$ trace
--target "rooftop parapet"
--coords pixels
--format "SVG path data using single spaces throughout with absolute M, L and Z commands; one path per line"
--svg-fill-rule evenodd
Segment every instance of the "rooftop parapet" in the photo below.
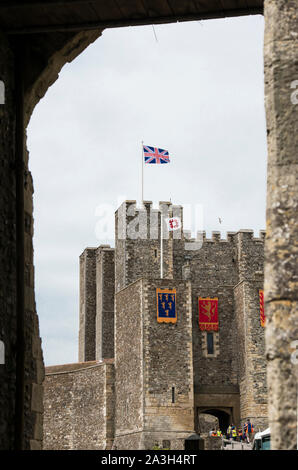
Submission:
M 114 251 L 115 249 L 108 244 L 102 244 L 98 246 L 97 251 L 97 252 L 106 251 Z
M 236 234 L 242 237 L 242 239 L 250 240 L 258 242 L 262 241 L 263 242 L 264 242 L 266 234 L 266 231 L 264 230 L 260 230 L 259 233 L 259 237 L 255 237 L 254 234 L 254 230 L 248 229 L 240 229 Z
M 250 229 L 241 229 L 236 232 L 228 231 L 223 239 L 220 231 L 212 231 L 211 238 L 206 238 L 206 231 L 197 231 L 197 238 L 192 238 L 190 230 L 183 230 L 183 206 L 179 205 L 173 205 L 171 201 L 159 201 L 159 209 L 153 209 L 153 205 L 152 201 L 143 201 L 143 207 L 137 207 L 137 200 L 125 200 L 116 212 L 118 215 L 117 229 L 120 234 L 120 239 L 128 238 L 135 239 L 139 238 L 148 239 L 146 238 L 154 239 L 159 238 L 160 226 L 160 218 L 159 214 L 162 213 L 164 218 L 175 217 L 179 217 L 181 220 L 182 229 L 173 232 L 172 238 L 184 238 L 186 242 L 223 243 L 235 242 L 239 239 L 258 241 L 263 241 L 265 237 L 265 231 L 261 229 L 259 238 L 254 236 L 254 230 Z M 138 228 L 139 234 L 132 237 L 127 233 L 127 227 L 131 221 Z M 164 225 L 164 232 L 165 238 L 167 233 L 166 225 Z
M 118 240 L 131 239 L 131 240 L 140 239 L 158 239 L 160 236 L 160 215 L 161 213 L 164 220 L 171 217 L 179 217 L 181 221 L 181 226 L 183 223 L 183 209 L 181 205 L 174 205 L 169 201 L 159 201 L 159 209 L 154 209 L 152 201 L 144 201 L 142 206 L 137 207 L 137 202 L 134 200 L 125 200 L 120 206 L 115 213 L 116 215 L 116 222 L 115 227 Z M 174 231 L 170 237 L 174 239 L 181 238 L 181 228 Z M 164 222 L 163 230 L 164 238 L 168 238 L 168 232 L 166 223 Z
M 197 238 L 191 237 L 191 230 L 184 230 L 183 233 L 185 240 L 189 242 L 194 242 L 200 240 L 207 243 L 218 243 L 218 242 L 222 243 L 233 242 L 240 236 L 244 237 L 246 239 L 254 241 L 264 241 L 266 233 L 263 229 L 259 233 L 259 237 L 254 237 L 254 231 L 251 229 L 240 229 L 238 232 L 228 231 L 225 238 L 221 238 L 221 232 L 217 231 L 211 231 L 211 238 L 206 238 L 206 231 L 197 231 Z
M 264 241 L 266 236 L 266 231 L 264 230 L 260 230 L 259 233 L 259 237 L 256 237 L 255 240 L 260 240 Z
M 95 252 L 97 249 L 97 247 L 86 247 L 83 251 L 79 257 L 88 256 L 95 254 Z

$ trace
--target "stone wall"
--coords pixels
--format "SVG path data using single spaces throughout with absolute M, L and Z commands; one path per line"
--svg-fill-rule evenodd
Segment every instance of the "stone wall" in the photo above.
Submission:
M 115 385 L 116 389 L 115 398 L 117 405 L 115 417 L 115 444 L 117 449 L 141 449 L 141 432 L 144 426 L 143 401 L 144 401 L 143 390 L 143 371 L 144 367 L 143 344 L 143 306 L 142 301 L 143 281 L 139 280 L 117 293 L 115 297 Z
M 32 198 L 33 194 L 33 184 L 31 174 L 25 170 L 24 198 L 25 220 L 25 232 L 24 236 L 25 248 L 25 399 L 24 422 L 25 431 L 24 448 L 33 450 L 42 448 L 43 432 L 43 397 L 44 365 L 40 334 L 39 329 L 39 322 L 36 310 L 34 287 L 33 242 L 33 202 Z M 28 157 L 27 153 L 26 164 L 28 166 Z
M 107 360 L 101 363 L 90 362 L 60 366 L 54 366 L 46 368 L 46 375 L 44 385 L 44 450 L 73 450 L 77 449 L 97 450 L 110 449 L 112 445 L 114 432 L 114 368 L 113 361 Z
M 191 291 L 191 285 L 188 281 L 165 279 L 154 280 L 148 278 L 144 281 L 143 299 L 144 319 L 143 323 L 144 373 L 144 425 L 143 448 L 151 449 L 155 442 L 162 446 L 164 440 L 169 441 L 171 449 L 184 449 L 184 439 L 194 432 L 194 406 L 193 383 L 192 318 Z M 165 289 L 176 289 L 176 301 L 177 323 L 157 323 L 156 288 Z
M 79 362 L 83 362 L 95 360 L 96 352 L 95 342 L 96 332 L 96 253 L 96 248 L 86 248 L 80 257 L 80 290 L 79 335 Z
M 79 362 L 94 360 L 98 360 L 114 357 L 114 290 L 115 286 L 114 273 L 114 250 L 107 245 L 102 245 L 97 248 L 86 248 L 80 257 L 80 300 L 79 331 Z
M 165 272 L 171 279 L 160 279 L 160 212 L 164 212 L 163 217 L 174 215 L 183 219 L 182 208 L 168 203 L 160 203 L 160 211 L 151 211 L 152 202 L 144 202 L 145 209 L 136 209 L 136 201 L 125 201 L 116 213 L 116 249 L 101 245 L 98 249 L 86 249 L 83 255 L 81 278 L 84 294 L 90 292 L 92 311 L 96 310 L 96 339 L 92 337 L 98 358 L 113 356 L 112 340 L 115 339 L 116 399 L 117 404 L 115 428 L 116 432 L 115 446 L 119 449 L 142 448 L 148 449 L 157 444 L 163 446 L 162 441 L 169 441 L 172 447 L 184 448 L 184 438 L 196 428 L 198 412 L 213 411 L 225 427 L 230 420 L 238 425 L 250 417 L 256 426 L 267 427 L 267 395 L 265 365 L 264 330 L 260 325 L 259 302 L 259 289 L 263 289 L 264 231 L 255 239 L 251 230 L 242 230 L 237 233 L 230 232 L 223 241 L 218 232 L 213 232 L 210 240 L 202 233 L 202 245 L 199 249 L 186 250 L 186 242 L 192 244 L 193 240 L 186 240 L 183 233 L 169 233 L 164 227 Z M 198 297 L 218 297 L 219 331 L 214 333 L 214 351 L 213 355 L 207 354 L 206 332 L 199 330 Z M 179 320 L 177 324 L 159 324 L 156 320 L 156 287 L 177 288 Z M 115 325 L 113 324 L 114 286 L 116 291 L 115 314 Z M 169 402 L 172 398 L 175 389 L 175 403 Z M 91 261 L 86 262 L 87 251 Z
M 268 380 L 270 403 L 270 421 L 273 449 L 296 449 L 297 369 L 291 359 L 295 351 L 293 344 L 298 338 L 297 315 L 297 279 L 296 266 L 298 233 L 296 220 L 297 204 L 297 102 L 294 93 L 298 74 L 297 63 L 297 0 L 265 0 L 265 83 L 268 143 L 267 226 L 265 288 L 266 310 L 268 322 L 266 327 L 268 368 Z M 1 446 L 8 448 L 13 447 L 15 383 L 15 309 L 16 305 L 15 276 L 15 202 L 14 149 L 15 137 L 14 133 L 15 117 L 13 56 L 14 52 L 10 43 L 1 35 L 0 57 L 1 73 L 0 80 L 5 78 L 7 106 L 0 105 L 1 121 L 1 213 L 4 217 L 1 227 L 1 252 L 2 270 L 0 300 L 1 323 L 0 340 L 4 341 L 6 349 L 6 367 L 0 366 L 2 378 L 8 386 L 0 391 L 1 407 Z M 100 35 L 99 30 L 76 33 L 35 34 L 20 41 L 30 45 L 30 59 L 27 63 L 25 94 L 25 121 L 27 125 L 35 105 L 44 95 L 49 86 L 56 80 L 63 65 L 78 55 L 86 46 Z M 26 322 L 28 326 L 26 341 L 26 417 L 25 446 L 40 447 L 41 426 L 39 414 L 30 413 L 31 407 L 41 410 L 42 388 L 39 383 L 42 373 L 39 334 L 31 285 L 26 291 Z M 33 268 L 27 266 L 26 276 L 32 276 Z M 37 361 L 38 367 L 32 366 L 34 356 Z M 34 425 L 36 438 L 32 439 Z
M 156 279 L 160 278 L 160 267 L 161 245 L 160 239 L 161 233 L 160 222 L 161 224 L 161 212 L 163 215 L 163 260 L 164 278 L 173 278 L 173 232 L 169 233 L 166 226 L 165 219 L 171 215 L 174 210 L 170 202 L 160 202 L 159 210 L 152 210 L 152 201 L 144 201 L 144 209 L 136 208 L 136 201 L 125 201 L 116 212 L 115 229 L 115 250 L 116 254 L 115 265 L 115 286 L 116 292 L 122 289 L 141 277 L 148 277 Z M 175 212 L 179 212 L 177 207 Z
M 264 336 L 266 331 L 261 325 L 260 321 L 259 300 L 259 290 L 263 289 L 264 285 L 263 269 L 264 261 L 264 232 L 260 233 L 261 239 L 253 239 L 251 231 L 242 231 L 238 237 L 238 282 L 234 289 L 234 297 L 235 319 L 237 327 L 237 345 L 239 364 L 239 378 L 241 413 L 241 424 L 243 424 L 249 417 L 258 429 L 264 430 L 268 425 L 267 398 L 267 388 L 265 344 Z
M 298 231 L 297 217 L 298 209 L 298 101 L 297 97 L 298 63 L 297 59 L 298 49 L 297 0 L 264 0 L 265 28 L 264 53 L 268 156 L 267 187 L 267 237 L 265 247 L 265 307 L 267 316 L 266 339 L 266 350 L 268 362 L 268 385 L 270 428 L 272 433 L 272 449 L 297 449 L 297 389 L 298 375 L 297 364 L 294 360 L 297 354 L 298 326 L 298 310 L 297 249 Z
M 114 301 L 115 279 L 114 250 L 108 246 L 101 246 L 97 249 L 96 256 L 96 340 L 96 359 L 99 360 L 114 357 Z
M 204 439 L 204 450 L 208 450 L 209 451 L 214 450 L 219 451 L 217 450 L 221 450 L 222 446 L 222 439 L 219 437 L 214 437 L 206 436 Z
M 240 408 L 241 421 L 251 418 L 262 428 L 267 427 L 267 396 L 264 328 L 260 326 L 259 303 L 259 289 L 263 289 L 264 242 L 265 232 L 260 232 L 260 238 L 254 238 L 252 230 L 241 230 L 237 233 L 229 232 L 226 239 L 221 239 L 219 232 L 212 232 L 212 239 L 206 239 L 205 233 L 202 233 L 202 246 L 199 250 L 191 251 L 184 251 L 184 257 L 176 258 L 174 267 L 175 271 L 185 273 L 185 265 L 189 266 L 187 277 L 192 283 L 194 374 L 196 401 L 199 406 L 204 406 L 203 394 L 200 390 L 206 386 L 217 389 L 216 394 L 219 398 L 218 406 L 228 402 L 224 399 L 230 393 L 240 392 L 241 410 Z M 198 321 L 198 297 L 218 297 L 219 332 L 214 335 L 215 345 L 215 353 L 213 358 L 205 354 L 206 340 L 203 332 L 199 330 Z M 236 404 L 234 415 L 239 416 Z
M 264 430 L 268 425 L 267 400 L 267 382 L 265 362 L 265 353 L 264 330 L 260 323 L 259 308 L 259 289 L 263 289 L 263 279 L 254 281 L 241 281 L 235 288 L 235 307 L 236 321 L 238 333 L 237 340 L 237 346 L 239 353 L 239 378 L 241 413 L 241 425 L 249 418 L 259 429 Z
M 6 40 L 1 33 L 0 48 L 0 78 L 5 86 L 5 103 L 0 105 L 0 118 L 1 122 L 0 135 L 0 170 L 1 174 L 0 197 L 1 220 L 0 235 L 1 282 L 0 287 L 0 340 L 4 343 L 5 353 L 5 364 L 0 364 L 0 383 L 7 386 L 0 386 L 0 449 L 12 449 L 14 441 L 15 394 L 16 370 L 16 264 L 16 241 L 15 226 L 16 222 L 15 209 L 15 176 L 14 171 L 15 149 L 15 109 L 14 86 L 14 54 Z
M 214 429 L 219 429 L 219 421 L 217 417 L 205 413 L 201 413 L 198 417 L 198 432 L 203 438 L 209 435 L 209 432 Z
M 32 243 L 33 231 L 33 204 L 32 200 L 33 188 L 31 175 L 28 169 L 28 155 L 25 149 L 25 136 L 23 135 L 23 152 L 24 160 L 21 172 L 24 179 L 23 194 L 23 201 L 24 214 L 17 220 L 24 230 L 24 286 L 17 293 L 17 281 L 16 184 L 16 106 L 18 110 L 18 120 L 22 125 L 20 111 L 22 103 L 16 102 L 15 75 L 17 60 L 14 46 L 1 33 L 0 58 L 0 80 L 5 84 L 4 103 L 0 105 L 1 134 L 0 139 L 0 167 L 1 175 L 0 204 L 2 221 L 0 232 L 0 250 L 1 268 L 0 291 L 0 341 L 4 343 L 5 353 L 5 364 L 0 364 L 0 382 L 6 385 L 1 387 L 0 396 L 0 449 L 10 449 L 14 448 L 37 449 L 41 448 L 42 438 L 42 385 L 44 370 L 38 321 L 36 311 L 34 291 L 33 247 Z M 23 321 L 24 325 L 17 321 L 17 308 L 24 317 Z M 18 300 L 24 296 L 24 312 L 22 312 L 21 300 L 18 308 Z M 22 141 L 19 148 L 22 152 Z M 22 134 L 18 132 L 19 139 Z
M 194 431 L 193 392 L 192 342 L 191 327 L 191 291 L 190 284 L 184 281 L 141 279 L 116 293 L 115 354 L 116 382 L 116 449 L 152 449 L 155 444 L 163 445 L 162 440 L 170 441 L 171 448 L 184 449 L 184 439 Z M 177 304 L 178 320 L 176 324 L 161 324 L 157 322 L 156 299 L 156 288 L 175 288 L 177 292 Z

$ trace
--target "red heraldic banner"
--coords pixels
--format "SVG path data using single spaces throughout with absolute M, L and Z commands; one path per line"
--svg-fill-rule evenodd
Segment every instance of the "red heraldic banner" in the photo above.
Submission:
M 266 319 L 265 315 L 264 302 L 264 292 L 263 290 L 259 290 L 259 294 L 260 310 L 260 318 L 261 326 L 264 327 L 265 327 Z
M 203 298 L 199 297 L 199 326 L 200 330 L 214 331 L 218 331 L 218 298 Z

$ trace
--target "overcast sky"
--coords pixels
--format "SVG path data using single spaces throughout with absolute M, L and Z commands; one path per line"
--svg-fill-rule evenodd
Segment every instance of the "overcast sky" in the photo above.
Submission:
M 111 214 L 121 199 L 140 199 L 140 176 L 141 142 L 169 150 L 171 163 L 166 165 L 147 165 L 145 169 L 145 199 L 155 201 L 171 199 L 174 204 L 203 204 L 204 227 L 209 236 L 214 229 L 224 232 L 247 228 L 257 231 L 265 228 L 266 148 L 263 73 L 263 16 L 236 18 L 155 26 L 156 40 L 152 26 L 106 30 L 98 40 L 70 64 L 65 65 L 58 79 L 35 109 L 28 130 L 28 145 L 30 153 L 30 167 L 34 180 L 34 215 L 35 219 L 34 252 L 37 308 L 46 365 L 77 362 L 79 303 L 79 256 L 86 247 L 113 242 L 110 235 L 98 232 L 101 210 L 111 206 Z

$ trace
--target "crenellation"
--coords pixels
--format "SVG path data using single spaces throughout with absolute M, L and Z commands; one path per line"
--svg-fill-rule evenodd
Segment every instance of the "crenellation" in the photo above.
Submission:
M 184 237 L 187 241 L 191 241 L 195 239 L 191 238 L 191 230 L 183 230 L 183 233 Z
M 265 240 L 266 236 L 266 231 L 264 230 L 260 230 L 259 233 L 259 238 L 262 238 L 260 239 Z
M 250 229 L 239 229 L 237 233 L 238 236 L 242 236 L 242 238 L 248 240 L 253 238 L 254 236 L 254 230 Z
M 212 240 L 216 242 L 219 242 L 221 239 L 221 232 L 217 231 L 212 231 Z

